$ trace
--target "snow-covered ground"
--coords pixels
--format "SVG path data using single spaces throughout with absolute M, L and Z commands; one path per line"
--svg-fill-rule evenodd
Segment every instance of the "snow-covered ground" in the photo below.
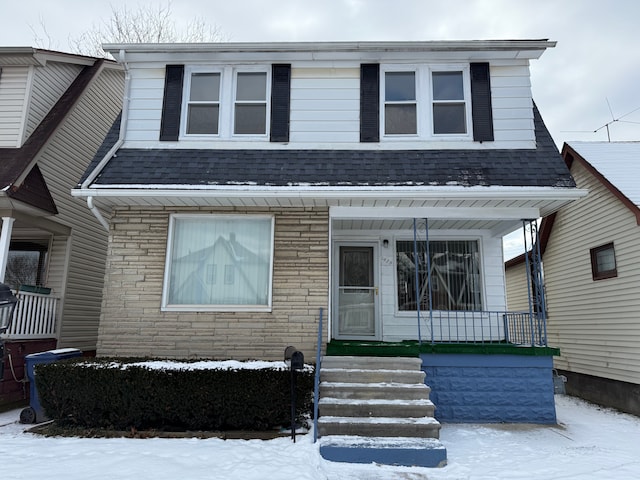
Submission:
M 556 396 L 559 426 L 477 425 L 443 425 L 440 438 L 448 451 L 448 466 L 440 469 L 355 465 L 328 462 L 320 458 L 317 445 L 312 443 L 312 435 L 299 435 L 295 444 L 288 438 L 269 440 L 171 439 L 131 439 L 47 438 L 24 432 L 25 426 L 18 424 L 19 410 L 0 414 L 0 479 L 43 480 L 144 479 L 163 480 L 190 479 L 258 480 L 429 479 L 534 479 L 539 480 L 562 479 L 640 479 L 640 418 L 603 409 L 570 397 Z

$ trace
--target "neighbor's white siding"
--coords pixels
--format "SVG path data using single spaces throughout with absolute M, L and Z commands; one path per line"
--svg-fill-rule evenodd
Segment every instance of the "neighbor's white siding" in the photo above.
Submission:
M 21 141 L 25 116 L 27 107 L 27 94 L 30 75 L 28 66 L 23 67 L 3 67 L 0 77 L 0 148 L 16 148 L 21 146 Z
M 548 330 L 551 344 L 560 347 L 561 355 L 556 361 L 556 367 L 574 372 L 640 384 L 640 253 L 640 228 L 633 213 L 576 161 L 571 168 L 578 187 L 589 189 L 589 195 L 561 210 L 557 215 L 543 260 L 545 271 L 549 317 Z M 596 281 L 591 278 L 590 249 L 610 242 L 614 243 L 618 277 Z
M 509 311 L 529 311 L 529 306 L 528 291 L 526 273 L 526 265 L 524 261 L 523 262 L 511 267 L 505 269 L 506 283 L 507 306 Z
M 491 65 L 491 83 L 495 141 L 481 143 L 468 140 L 405 138 L 399 141 L 384 139 L 378 144 L 359 143 L 360 67 L 352 62 L 333 62 L 333 67 L 313 68 L 308 63 L 300 64 L 292 63 L 291 86 L 290 141 L 287 145 L 270 143 L 266 136 L 263 141 L 246 141 L 235 139 L 224 141 L 215 138 L 194 140 L 180 139 L 179 146 L 183 148 L 332 148 L 378 148 L 382 146 L 388 148 L 535 148 L 535 143 L 530 80 L 528 62 L 520 60 L 508 62 L 503 60 Z M 152 64 L 132 65 L 130 72 L 131 80 L 128 122 L 126 129 L 126 147 L 175 148 L 173 142 L 159 142 L 165 71 L 164 65 Z M 181 63 L 182 59 L 175 59 L 167 63 Z M 422 107 L 423 112 L 429 111 L 429 105 Z
M 48 144 L 44 152 L 37 160 L 58 209 L 57 221 L 72 228 L 72 235 L 61 243 L 55 242 L 51 253 L 61 254 L 66 250 L 69 256 L 63 262 L 59 257 L 50 262 L 50 281 L 65 285 L 63 304 L 61 335 L 58 346 L 63 347 L 75 347 L 84 350 L 94 350 L 96 346 L 107 245 L 107 233 L 89 210 L 84 201 L 70 196 L 70 191 L 81 177 L 121 108 L 123 76 L 120 70 L 105 69 L 84 94 Z
M 77 65 L 53 62 L 48 62 L 44 67 L 33 67 L 33 74 L 32 85 L 30 93 L 29 106 L 23 140 L 27 139 L 42 120 L 72 83 L 83 67 Z

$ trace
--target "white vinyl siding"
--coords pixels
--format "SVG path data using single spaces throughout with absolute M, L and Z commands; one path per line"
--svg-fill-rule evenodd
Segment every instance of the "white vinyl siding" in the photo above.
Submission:
M 308 143 L 358 143 L 359 139 L 360 75 L 359 69 L 300 69 L 292 68 L 291 89 L 291 123 L 290 138 L 291 142 Z
M 491 85 L 495 142 L 516 142 L 526 149 L 526 142 L 535 141 L 532 102 L 531 86 L 528 62 L 523 62 L 517 65 L 507 66 L 490 66 L 490 79 Z
M 291 71 L 290 140 L 288 144 L 271 145 L 269 140 L 248 142 L 241 137 L 230 139 L 180 139 L 179 148 L 272 148 L 285 149 L 308 148 L 347 148 L 370 149 L 380 148 L 378 143 L 367 144 L 359 142 L 360 96 L 360 64 L 335 62 L 335 67 L 312 68 L 307 61 L 301 65 L 293 62 Z M 495 142 L 473 142 L 470 138 L 456 139 L 446 136 L 385 142 L 385 148 L 535 148 L 535 143 L 530 80 L 528 62 L 520 60 L 507 61 L 503 60 L 490 66 Z M 131 66 L 131 90 L 125 147 L 138 148 L 167 148 L 166 144 L 159 141 L 165 70 L 163 65 L 151 64 L 147 66 Z M 167 64 L 181 63 L 182 59 L 172 58 Z M 211 68 L 220 67 L 212 64 Z
M 557 215 L 543 260 L 545 272 L 549 323 L 548 327 L 550 343 L 560 348 L 561 356 L 555 360 L 556 367 L 580 373 L 640 384 L 640 323 L 639 319 L 640 305 L 640 228 L 633 213 L 576 161 L 571 169 L 579 188 L 589 189 L 589 195 L 561 210 Z M 589 249 L 614 242 L 618 277 L 593 281 Z
M 29 67 L 3 67 L 0 76 L 0 148 L 16 148 L 21 146 L 21 142 L 24 120 L 26 114 L 27 104 L 27 96 L 29 76 Z

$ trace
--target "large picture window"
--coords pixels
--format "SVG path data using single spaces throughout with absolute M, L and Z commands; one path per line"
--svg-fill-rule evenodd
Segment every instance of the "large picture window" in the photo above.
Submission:
M 273 251 L 273 218 L 262 216 L 173 215 L 170 222 L 166 264 L 163 308 L 170 310 L 269 310 L 271 303 L 271 278 Z
M 431 307 L 435 310 L 450 310 L 475 311 L 482 310 L 482 298 L 481 291 L 478 242 L 462 240 L 448 241 L 429 241 L 429 257 L 427 262 L 427 250 L 425 242 L 418 242 L 415 246 L 417 250 L 417 263 L 414 247 L 414 241 L 396 241 L 396 253 L 398 300 L 398 311 L 417 311 L 418 301 L 421 310 L 430 310 L 429 297 L 431 293 Z M 416 292 L 416 263 L 418 270 L 418 292 Z M 431 274 L 431 292 L 429 292 L 428 270 Z

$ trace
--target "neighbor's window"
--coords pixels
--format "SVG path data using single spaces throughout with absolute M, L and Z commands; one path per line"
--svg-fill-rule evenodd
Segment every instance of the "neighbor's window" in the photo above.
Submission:
M 238 72 L 236 79 L 235 109 L 234 130 L 234 134 L 266 134 L 267 97 L 267 74 L 264 72 Z
M 593 280 L 598 280 L 615 277 L 617 276 L 617 272 L 614 247 L 613 243 L 611 243 L 590 249 L 592 273 Z
M 419 300 L 420 310 L 430 310 L 429 293 L 428 270 L 431 275 L 431 307 L 435 310 L 457 310 L 470 311 L 482 309 L 478 242 L 461 240 L 451 241 L 429 241 L 429 261 L 427 262 L 427 250 L 425 242 L 417 242 L 414 249 L 414 241 L 396 241 L 396 255 L 398 298 L 398 311 L 416 311 Z M 416 265 L 418 270 L 418 287 L 416 293 Z M 417 266 L 415 251 L 417 249 Z
M 467 133 L 466 108 L 464 93 L 464 85 L 463 72 L 459 71 L 432 72 L 433 115 L 433 134 L 463 134 Z
M 416 74 L 414 71 L 394 72 L 385 72 L 384 99 L 384 132 L 386 135 L 417 134 L 417 117 Z
M 220 96 L 220 73 L 192 73 L 190 82 L 189 99 L 187 107 L 187 117 L 186 134 L 218 134 L 219 128 Z
M 271 307 L 271 278 L 273 251 L 273 218 L 264 216 L 181 215 L 171 216 L 167 253 L 163 307 L 169 310 L 263 310 Z M 222 278 L 216 278 L 220 272 Z

